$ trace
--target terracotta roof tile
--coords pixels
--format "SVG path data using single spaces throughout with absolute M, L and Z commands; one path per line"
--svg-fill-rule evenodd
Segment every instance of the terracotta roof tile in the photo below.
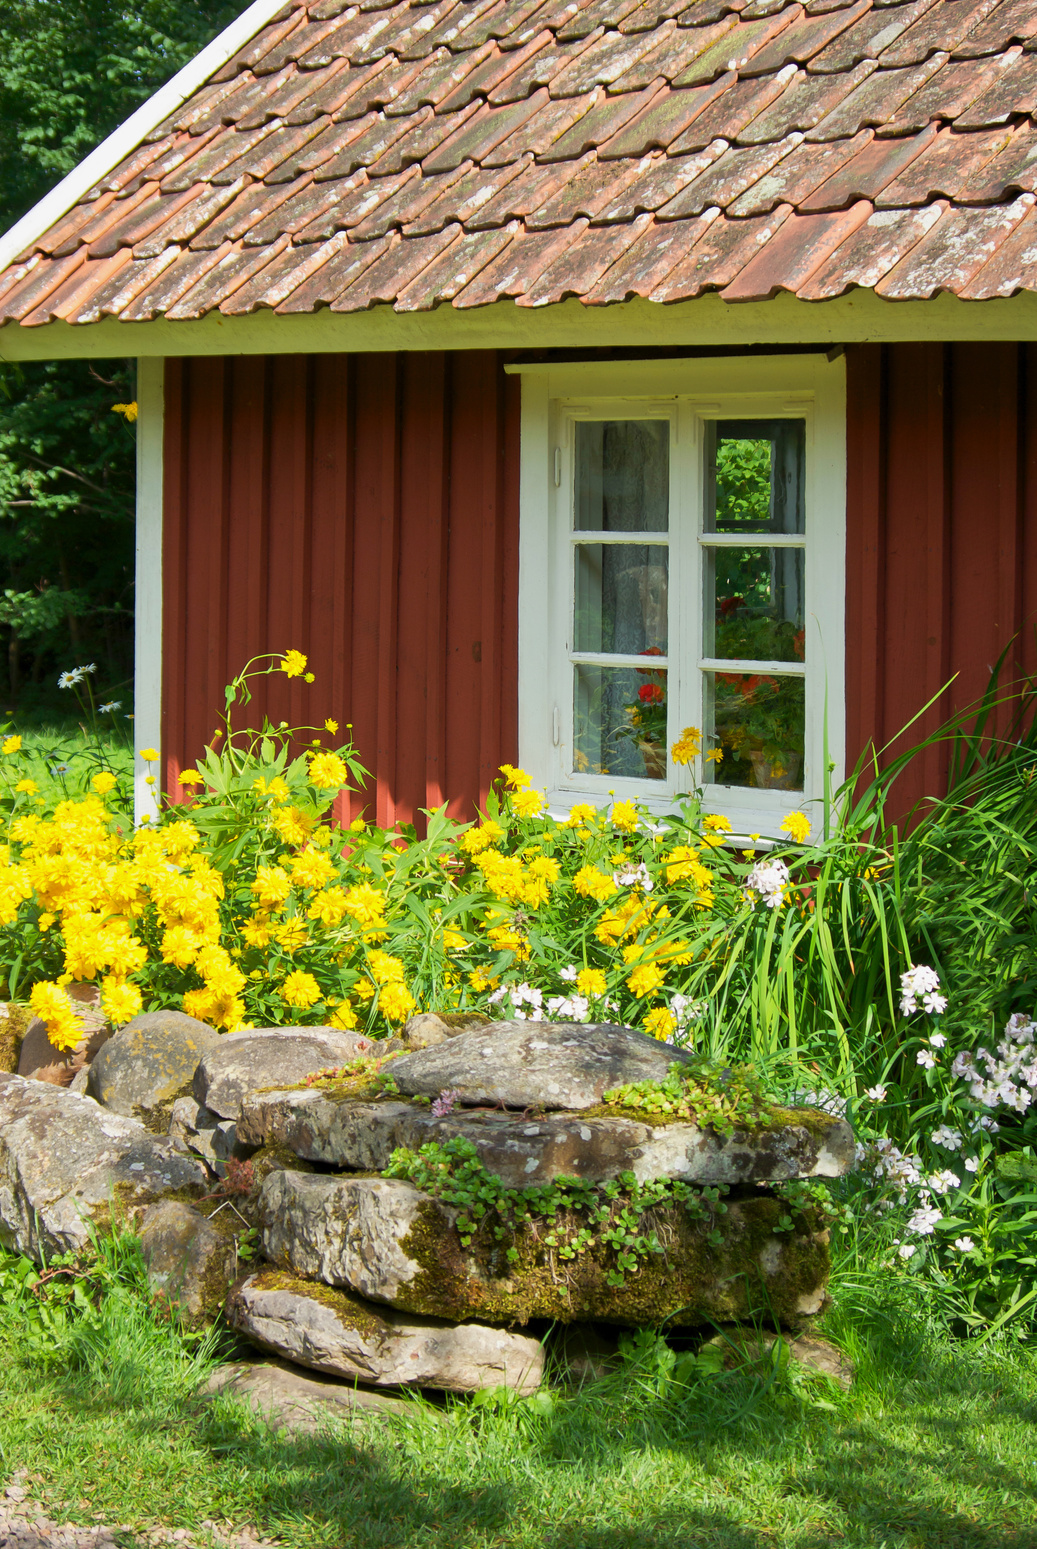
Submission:
M 1010 139 L 1010 131 L 998 129 L 976 134 L 963 134 L 951 129 L 943 129 L 929 143 L 922 154 L 910 162 L 876 197 L 876 205 L 891 208 L 925 204 L 941 196 L 956 199 L 971 186 L 973 177 L 979 175 L 984 165 L 1005 148 Z
M 572 295 L 593 306 L 642 296 L 662 304 L 717 289 L 732 303 L 783 290 L 818 301 L 860 284 L 894 300 L 950 290 L 974 300 L 1037 287 L 1037 216 L 1037 5 L 1034 0 L 694 0 L 359 0 L 295 0 L 0 276 L 0 323 L 199 317 L 208 311 L 356 309 L 393 303 L 401 310 L 489 305 L 505 296 L 535 307 Z
M 838 296 L 854 285 L 873 288 L 897 263 L 902 257 L 916 246 L 944 213 L 947 204 L 941 201 L 925 208 L 877 212 L 845 239 L 800 289 L 798 294 L 806 300 L 822 300 Z
M 799 203 L 805 212 L 843 207 L 861 198 L 875 199 L 884 188 L 931 143 L 937 132 L 937 126 L 933 125 L 919 135 L 895 140 L 874 139 L 870 130 L 861 131 L 857 139 L 863 141 L 854 155 Z M 828 144 L 844 145 L 857 142 L 836 141 Z
M 958 294 L 997 250 L 1019 222 L 1032 208 L 1035 195 L 1023 194 L 1010 205 L 999 205 L 976 210 L 949 210 L 921 241 L 876 286 L 876 292 L 892 299 L 925 299 L 943 290 Z

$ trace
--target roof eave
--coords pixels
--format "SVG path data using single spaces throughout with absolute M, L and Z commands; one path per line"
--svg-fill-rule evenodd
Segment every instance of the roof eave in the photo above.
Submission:
M 0 329 L 0 360 L 408 351 L 415 350 L 637 348 L 768 345 L 835 345 L 859 342 L 1037 341 L 1037 293 L 1025 292 L 1003 299 L 966 301 L 944 293 L 927 300 L 887 301 L 862 288 L 820 303 L 804 301 L 784 292 L 768 301 L 731 303 L 712 292 L 693 300 L 665 305 L 640 299 L 596 308 L 574 300 L 533 309 L 505 299 L 491 306 L 460 310 L 446 304 L 429 311 L 399 312 L 387 305 L 352 313 L 337 313 L 327 308 L 308 314 L 278 314 L 269 310 L 229 317 L 217 312 L 189 321 L 122 322 L 111 317 L 90 325 L 72 325 L 59 321 L 32 328 L 10 323 Z

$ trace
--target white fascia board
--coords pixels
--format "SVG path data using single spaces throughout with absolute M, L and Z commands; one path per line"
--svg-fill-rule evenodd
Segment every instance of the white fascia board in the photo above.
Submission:
M 90 189 L 132 153 L 161 122 L 169 116 L 259 32 L 284 6 L 285 0 L 254 0 L 245 11 L 99 145 L 21 219 L 0 238 L 0 271 L 5 270 L 22 251 L 29 247 L 88 193 Z M 116 353 L 126 356 L 137 352 L 129 344 Z
M 149 767 L 140 757 L 140 748 L 162 749 L 163 599 L 164 361 L 155 357 L 137 361 L 137 460 L 134 711 L 133 729 L 135 822 L 150 819 L 158 813 L 158 782 L 161 777 L 162 762 Z M 156 776 L 156 785 L 148 785 L 147 775 Z
M 944 294 L 925 301 L 887 301 L 864 288 L 825 302 L 807 302 L 783 293 L 768 301 L 730 304 L 713 293 L 686 302 L 663 304 L 642 300 L 591 308 L 574 299 L 541 308 L 522 307 L 509 300 L 461 311 L 445 304 L 429 311 L 400 313 L 384 304 L 359 313 L 337 313 L 328 308 L 305 314 L 277 314 L 267 308 L 243 317 L 226 316 L 217 310 L 195 321 L 123 322 L 110 318 L 84 326 L 59 321 L 31 328 L 12 322 L 0 327 L 0 360 L 165 356 L 208 356 L 492 349 L 665 348 L 805 344 L 828 348 L 855 342 L 1037 341 L 1037 293 L 1026 292 L 1004 299 L 966 301 Z

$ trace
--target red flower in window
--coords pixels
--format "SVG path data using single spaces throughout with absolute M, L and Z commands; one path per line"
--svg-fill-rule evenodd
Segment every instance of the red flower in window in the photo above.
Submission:
M 737 595 L 720 600 L 719 611 L 721 615 L 725 617 L 744 605 L 744 597 Z
M 793 644 L 796 654 L 800 660 L 804 660 L 805 654 L 805 628 L 800 630 L 793 636 Z
M 658 683 L 645 683 L 638 689 L 638 697 L 642 704 L 662 703 L 664 697 L 664 691 Z

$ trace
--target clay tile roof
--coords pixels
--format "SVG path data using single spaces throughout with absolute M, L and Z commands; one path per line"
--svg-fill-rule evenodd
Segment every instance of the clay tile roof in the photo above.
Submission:
M 891 300 L 927 298 L 944 291 L 973 300 L 1037 289 L 1037 2 L 1030 0 L 575 0 L 294 0 L 0 276 L 0 322 L 35 324 L 255 312 L 485 306 L 504 296 L 531 308 L 573 297 L 596 307 L 641 297 L 665 304 L 715 290 L 730 301 L 766 299 L 781 291 L 820 301 L 862 285 Z

